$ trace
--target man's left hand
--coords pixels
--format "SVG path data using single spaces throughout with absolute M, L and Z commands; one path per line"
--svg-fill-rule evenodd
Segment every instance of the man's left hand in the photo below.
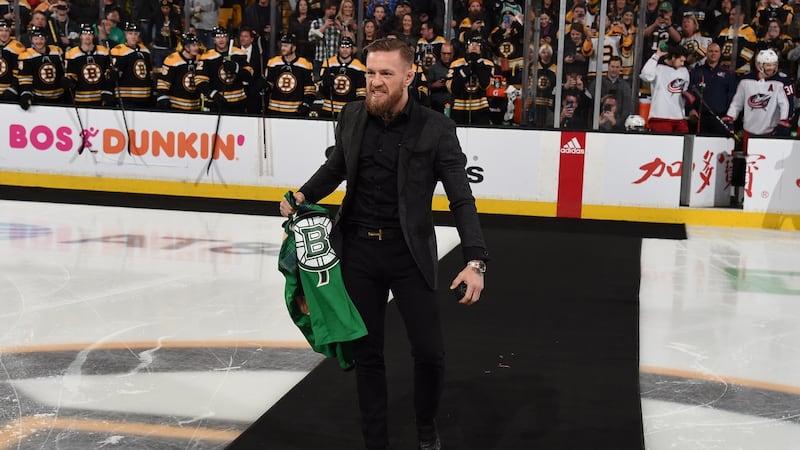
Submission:
M 451 290 L 455 289 L 463 281 L 467 287 L 464 297 L 459 300 L 459 304 L 472 305 L 480 299 L 480 295 L 484 287 L 484 275 L 471 266 L 467 266 L 460 272 L 452 282 L 450 286 Z

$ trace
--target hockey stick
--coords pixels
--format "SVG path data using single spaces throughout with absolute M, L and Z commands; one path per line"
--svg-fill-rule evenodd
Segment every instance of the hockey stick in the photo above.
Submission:
M 217 146 L 219 139 L 218 135 L 223 111 L 222 110 L 223 105 L 219 104 L 221 105 L 217 105 L 219 109 L 218 114 L 215 131 L 213 138 L 214 139 L 211 153 L 207 167 L 206 174 L 209 175 L 212 165 L 217 153 Z M 231 60 L 231 54 L 233 46 L 233 39 L 229 39 L 228 52 L 225 59 L 229 61 Z M 225 92 L 223 83 L 223 98 Z
M 700 99 L 701 103 L 706 109 L 723 127 L 728 132 L 729 136 L 738 142 L 741 142 L 741 137 L 735 134 L 735 132 L 729 128 L 729 124 L 727 123 L 715 113 L 705 100 L 702 94 L 703 93 L 693 92 L 691 93 L 695 95 Z
M 131 141 L 130 130 L 127 122 L 126 113 L 123 100 L 121 95 L 115 87 L 115 91 L 120 108 L 126 133 L 127 150 L 128 156 L 132 155 L 131 148 Z
M 83 125 L 80 115 L 78 107 L 75 101 L 75 90 L 72 88 L 70 88 L 70 94 L 72 97 L 72 104 L 79 124 L 80 130 L 80 144 L 78 150 L 78 155 L 82 154 L 85 148 L 86 144 L 86 131 Z

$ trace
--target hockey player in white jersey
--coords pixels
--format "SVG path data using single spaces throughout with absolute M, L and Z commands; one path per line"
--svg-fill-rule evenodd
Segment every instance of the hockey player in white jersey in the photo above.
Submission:
M 778 56 L 773 49 L 766 49 L 759 52 L 756 58 L 756 71 L 747 74 L 739 81 L 736 92 L 723 121 L 728 124 L 731 131 L 737 117 L 743 112 L 744 148 L 746 153 L 746 141 L 748 136 L 788 136 L 790 132 L 790 119 L 793 113 L 793 107 L 791 101 L 793 94 L 793 87 L 791 81 L 785 74 L 778 72 Z
M 686 50 L 680 46 L 670 46 L 666 51 L 662 47 L 652 56 L 648 60 L 643 67 L 640 74 L 641 79 L 651 84 L 652 97 L 649 118 L 649 128 L 653 131 L 689 134 L 685 111 L 686 103 L 693 104 L 696 97 L 689 92 L 690 82 L 690 75 L 685 66 L 686 56 Z

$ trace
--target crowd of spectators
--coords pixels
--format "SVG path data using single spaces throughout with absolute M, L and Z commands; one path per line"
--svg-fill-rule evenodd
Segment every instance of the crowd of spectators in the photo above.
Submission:
M 302 116 L 335 114 L 343 103 L 363 97 L 365 47 L 377 38 L 394 37 L 415 48 L 417 77 L 412 88 L 415 100 L 447 114 L 461 125 L 527 125 L 544 128 L 624 130 L 627 116 L 641 114 L 659 130 L 727 135 L 728 113 L 741 80 L 753 78 L 780 79 L 789 108 L 775 111 L 775 122 L 786 120 L 796 127 L 797 78 L 800 65 L 800 29 L 795 0 L 758 0 L 737 5 L 736 0 L 609 0 L 603 21 L 599 0 L 567 0 L 563 19 L 558 0 L 533 0 L 534 12 L 526 17 L 523 0 L 450 0 L 449 8 L 440 0 L 175 0 L 20 0 L 16 8 L 12 1 L 0 6 L 0 48 L 7 67 L 16 68 L 0 76 L 0 100 L 7 102 L 118 106 L 121 99 L 126 107 L 212 110 L 232 113 Z M 48 90 L 30 83 L 41 55 L 60 60 L 54 88 Z M 81 73 L 70 73 L 70 61 L 89 57 L 99 65 L 101 74 L 94 85 Z M 130 84 L 145 69 L 148 83 Z M 224 67 L 218 74 L 209 73 L 209 65 Z M 534 23 L 538 23 L 538 41 L 532 41 Z M 95 55 L 108 54 L 106 68 Z M 757 55 L 771 68 L 765 73 Z M 287 86 L 302 86 L 292 95 Z M 605 27 L 600 51 L 601 22 Z M 20 34 L 13 36 L 18 21 Z

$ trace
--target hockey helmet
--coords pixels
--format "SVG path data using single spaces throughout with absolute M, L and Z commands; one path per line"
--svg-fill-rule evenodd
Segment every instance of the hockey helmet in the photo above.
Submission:
M 182 36 L 182 43 L 185 47 L 186 46 L 193 44 L 199 44 L 199 41 L 196 35 L 192 33 L 184 33 Z
M 212 35 L 216 37 L 220 36 L 224 37 L 228 37 L 228 33 L 226 29 L 225 28 L 220 26 L 217 26 L 212 29 Z
M 643 117 L 639 115 L 630 115 L 626 118 L 624 126 L 627 131 L 645 131 L 646 129 L 645 125 L 645 121 Z
M 761 64 L 768 63 L 778 63 L 778 56 L 776 52 L 771 48 L 761 50 L 758 54 L 756 58 L 756 62 Z
M 339 47 L 352 47 L 354 44 L 351 38 L 346 36 L 340 40 Z
M 45 37 L 45 33 L 43 28 L 41 27 L 35 26 L 31 26 L 29 32 L 29 36 L 32 37 Z
M 0 19 L 0 28 L 10 28 L 9 22 L 4 19 Z
M 139 26 L 134 22 L 129 22 L 126 22 L 124 26 L 123 31 L 128 32 L 138 32 L 140 31 Z
M 294 34 L 283 34 L 280 40 L 280 43 L 284 44 L 296 45 L 296 39 Z
M 89 34 L 94 35 L 95 31 L 92 25 L 87 23 L 85 23 L 80 25 L 80 34 Z

